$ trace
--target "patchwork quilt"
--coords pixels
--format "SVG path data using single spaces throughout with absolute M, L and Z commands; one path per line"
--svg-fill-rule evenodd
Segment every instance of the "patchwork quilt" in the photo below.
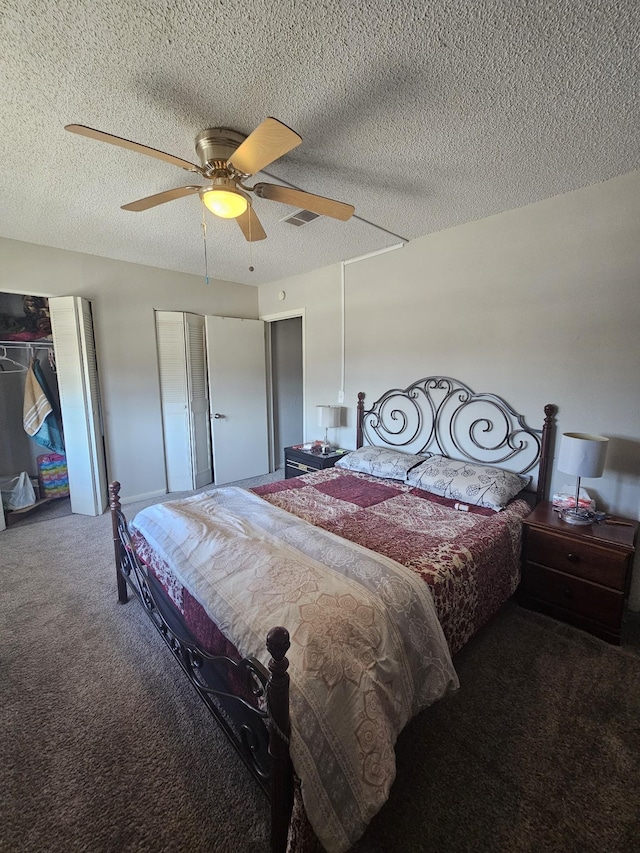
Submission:
M 253 492 L 268 502 L 333 533 L 392 559 L 411 569 L 426 581 L 432 593 L 437 613 L 452 654 L 459 650 L 500 608 L 518 586 L 520 575 L 521 521 L 531 510 L 525 500 L 515 500 L 500 512 L 472 506 L 466 511 L 456 510 L 456 502 L 395 481 L 332 468 L 254 488 Z

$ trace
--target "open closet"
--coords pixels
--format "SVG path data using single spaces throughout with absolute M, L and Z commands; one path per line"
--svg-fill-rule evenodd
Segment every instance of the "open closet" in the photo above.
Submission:
M 4 337 L 0 334 L 4 367 L 5 376 L 0 379 L 0 413 L 0 474 L 12 479 L 26 472 L 48 497 L 52 477 L 62 480 L 67 475 L 71 512 L 88 515 L 100 515 L 107 506 L 107 475 L 91 303 L 79 296 L 33 297 L 17 294 L 3 294 L 0 303 L 0 320 L 4 325 Z M 48 439 L 40 451 L 36 443 L 24 435 L 26 389 L 30 383 L 36 397 L 46 384 L 54 389 L 43 395 L 52 411 L 57 408 L 59 419 L 40 407 L 42 400 L 33 400 L 33 407 L 36 414 L 33 432 L 37 439 Z M 63 454 L 67 471 L 58 459 L 39 460 L 60 448 L 54 441 L 56 421 L 64 440 Z M 24 310 L 38 305 L 40 322 L 35 331 L 24 320 Z M 31 357 L 35 352 L 38 366 L 35 371 L 49 381 L 30 379 Z M 52 354 L 52 360 L 42 358 L 36 345 Z M 3 511 L 0 515 L 0 530 L 6 525 Z M 59 467 L 54 471 L 42 469 L 47 464 Z M 20 364 L 26 368 L 21 380 Z
M 56 514 L 71 513 L 67 470 L 60 407 L 60 399 L 48 301 L 45 297 L 0 293 L 0 485 L 5 506 L 3 520 L 10 524 L 54 501 L 57 503 Z

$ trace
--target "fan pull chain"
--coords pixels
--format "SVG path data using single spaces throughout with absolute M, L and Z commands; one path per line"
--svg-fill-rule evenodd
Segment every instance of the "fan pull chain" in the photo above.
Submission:
M 248 222 L 249 228 L 248 226 L 249 234 L 249 248 L 250 260 L 249 271 L 253 273 L 254 269 L 252 255 L 252 240 L 251 227 L 252 219 L 251 214 L 252 210 L 251 203 L 249 203 L 249 218 Z
M 202 220 L 203 240 L 204 248 L 205 270 L 205 284 L 209 284 L 208 264 L 207 245 L 207 234 L 206 219 L 205 214 L 206 212 L 204 203 L 202 203 Z

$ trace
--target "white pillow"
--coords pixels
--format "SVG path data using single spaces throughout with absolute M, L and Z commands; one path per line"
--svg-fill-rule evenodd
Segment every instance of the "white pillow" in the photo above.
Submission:
M 389 448 L 366 446 L 350 452 L 336 462 L 334 466 L 347 470 L 389 479 L 394 479 L 405 481 L 407 474 L 410 470 L 424 461 L 426 457 L 407 453 Z
M 530 482 L 531 477 L 524 477 L 497 467 L 473 462 L 464 462 L 436 454 L 408 472 L 406 483 L 434 494 L 469 504 L 500 510 Z

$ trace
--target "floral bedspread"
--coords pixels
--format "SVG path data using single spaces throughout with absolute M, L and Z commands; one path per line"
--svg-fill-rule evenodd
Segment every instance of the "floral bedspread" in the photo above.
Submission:
M 318 526 L 388 557 L 410 568 L 424 579 L 430 587 L 437 613 L 452 654 L 459 650 L 500 608 L 516 589 L 520 576 L 521 521 L 531 510 L 524 500 L 515 500 L 502 512 L 472 507 L 466 512 L 456 511 L 454 501 L 435 496 L 401 482 L 333 468 L 254 488 L 254 492 L 265 500 Z
M 356 841 L 387 798 L 395 773 L 394 745 L 400 731 L 416 713 L 459 685 L 428 586 L 415 574 L 393 560 L 306 523 L 253 494 L 237 488 L 226 488 L 150 507 L 138 514 L 131 525 L 171 570 L 177 582 L 192 594 L 243 656 L 254 655 L 266 664 L 265 635 L 275 625 L 285 625 L 290 633 L 291 715 L 292 719 L 291 758 L 301 784 L 305 811 L 316 834 L 328 853 L 342 853 Z

